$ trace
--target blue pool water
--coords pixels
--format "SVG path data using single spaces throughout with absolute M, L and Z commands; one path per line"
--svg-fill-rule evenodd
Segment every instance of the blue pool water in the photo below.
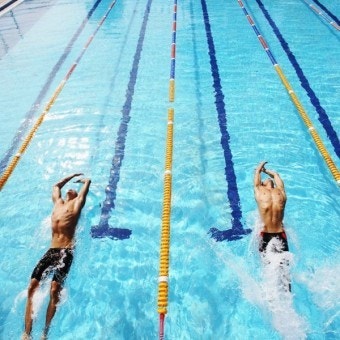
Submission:
M 158 337 L 157 295 L 167 112 L 169 106 L 175 109 L 169 289 L 169 304 L 165 322 L 165 339 L 338 339 L 340 326 L 339 309 L 340 254 L 338 245 L 340 214 L 339 188 L 237 1 L 208 0 L 177 2 L 176 85 L 174 104 L 168 100 L 173 2 L 157 0 L 117 0 L 48 113 L 0 194 L 0 280 L 0 339 L 18 339 L 22 332 L 27 287 L 32 269 L 50 245 L 51 188 L 61 177 L 81 171 L 93 181 L 78 227 L 75 259 L 62 294 L 62 303 L 54 317 L 49 339 L 154 339 Z M 69 71 L 112 3 L 108 1 L 27 0 L 0 17 L 0 165 L 2 174 L 61 82 Z M 334 162 L 339 169 L 339 83 L 340 33 L 322 17 L 311 10 L 307 3 L 314 4 L 338 22 L 340 7 L 338 0 L 322 2 L 256 0 L 243 2 L 303 105 Z M 257 250 L 257 236 L 260 225 L 253 193 L 253 171 L 261 160 L 268 160 L 268 167 L 278 171 L 285 183 L 288 198 L 285 219 L 291 254 L 292 294 L 281 294 L 275 282 L 275 272 L 263 266 Z M 49 287 L 46 282 L 35 299 L 36 315 L 33 337 L 38 339 L 42 331 Z M 124 238 L 92 238 L 90 231 L 104 219 Z M 250 228 L 251 233 L 233 241 L 227 240 L 234 230 L 246 235 Z M 103 209 L 109 196 L 109 217 Z

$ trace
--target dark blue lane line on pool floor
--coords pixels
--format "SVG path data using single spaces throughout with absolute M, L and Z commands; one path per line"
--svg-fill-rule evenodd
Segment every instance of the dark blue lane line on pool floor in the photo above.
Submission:
M 276 36 L 290 61 L 299 79 L 302 86 L 305 90 L 312 104 L 315 108 L 319 116 L 318 120 L 319 120 L 325 130 L 337 156 L 340 158 L 340 143 L 339 138 L 325 110 L 321 105 L 320 101 L 315 93 L 311 87 L 309 82 L 298 62 L 294 55 L 290 49 L 288 44 L 281 33 L 279 29 L 260 0 L 256 0 L 257 3 L 273 30 Z
M 134 90 L 137 78 L 139 63 L 143 46 L 144 39 L 152 0 L 149 0 L 146 7 L 137 45 L 132 67 L 130 73 L 130 77 L 126 92 L 126 99 L 122 111 L 122 116 L 120 125 L 117 133 L 117 137 L 115 145 L 115 153 L 112 161 L 112 165 L 110 171 L 109 182 L 105 190 L 106 198 L 102 204 L 100 220 L 99 224 L 91 227 L 91 234 L 93 238 L 101 238 L 108 237 L 117 240 L 121 240 L 129 238 L 132 232 L 130 229 L 117 228 L 109 226 L 110 213 L 115 207 L 115 203 L 117 187 L 120 177 L 120 171 L 124 155 L 125 145 L 128 128 L 128 124 L 130 120 L 131 105 L 133 100 Z
M 317 0 L 314 0 L 315 3 L 331 18 L 339 25 L 340 24 L 339 20 L 336 15 L 335 15 L 330 11 L 321 3 Z
M 244 229 L 241 221 L 242 219 L 242 214 L 240 200 L 238 192 L 236 177 L 233 165 L 232 155 L 229 143 L 230 137 L 227 128 L 227 121 L 224 98 L 215 51 L 215 47 L 211 29 L 207 7 L 205 0 L 201 0 L 203 14 L 209 52 L 211 71 L 213 79 L 213 87 L 215 91 L 215 104 L 218 115 L 218 119 L 221 135 L 221 144 L 224 152 L 225 164 L 225 174 L 228 186 L 227 193 L 231 209 L 232 221 L 232 228 L 227 230 L 220 230 L 216 228 L 210 228 L 209 232 L 216 241 L 222 241 L 226 240 L 231 241 L 240 239 L 251 232 L 251 229 Z
M 35 114 L 40 107 L 40 104 L 45 96 L 51 85 L 57 73 L 65 61 L 72 49 L 73 45 L 83 30 L 86 24 L 89 20 L 96 9 L 102 0 L 97 0 L 82 22 L 73 36 L 69 42 L 63 53 L 53 68 L 39 94 L 31 108 L 26 114 L 12 141 L 10 148 L 6 151 L 0 162 L 0 173 L 3 174 L 11 158 L 18 148 L 31 124 L 33 118 Z

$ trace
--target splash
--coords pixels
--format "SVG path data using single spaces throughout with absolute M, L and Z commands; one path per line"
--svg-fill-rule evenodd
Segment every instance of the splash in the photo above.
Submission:
M 252 235 L 249 243 L 248 254 L 245 258 L 237 256 L 228 248 L 219 251 L 216 243 L 212 242 L 208 242 L 210 247 L 219 259 L 222 262 L 229 268 L 238 279 L 243 297 L 254 305 L 260 307 L 265 317 L 269 317 L 271 323 L 273 327 L 285 340 L 295 339 L 306 339 L 307 335 L 308 325 L 305 319 L 296 312 L 293 305 L 293 294 L 289 291 L 290 277 L 290 271 L 294 263 L 293 254 L 288 252 L 281 253 L 277 252 L 280 246 L 274 238 L 268 252 L 262 258 L 262 264 L 259 269 L 259 253 L 258 249 L 259 243 L 259 232 L 263 226 L 259 218 L 254 212 L 255 221 Z
M 295 296 L 291 293 L 291 270 L 294 266 L 294 255 L 290 252 L 282 252 L 283 248 L 282 240 L 274 238 L 269 241 L 265 252 L 261 253 L 262 273 L 261 287 L 263 300 L 263 306 L 271 315 L 273 327 L 281 334 L 284 339 L 307 339 L 308 324 L 305 319 L 296 312 L 293 305 L 294 303 L 293 297 Z M 255 218 L 254 227 L 256 231 L 253 235 L 251 244 L 253 251 L 258 250 L 260 239 L 259 235 L 262 228 L 262 223 L 258 211 L 251 216 Z M 290 237 L 289 227 L 286 226 L 286 230 Z
M 297 278 L 301 283 L 302 281 L 312 293 L 314 302 L 321 308 L 325 310 L 335 309 L 339 310 L 340 304 L 339 295 L 340 297 L 340 264 L 329 264 L 327 263 L 320 267 L 311 271 L 312 272 L 299 274 Z
M 16 313 L 17 311 L 18 305 L 24 301 L 27 297 L 27 289 L 26 289 L 17 294 L 17 295 L 14 300 L 13 307 L 12 305 L 11 311 L 12 313 Z
M 39 246 L 41 249 L 45 247 L 46 247 L 46 243 L 50 242 L 51 238 L 51 215 L 47 215 L 41 222 L 39 227 L 35 229 L 31 244 L 30 243 L 30 248 L 36 249 L 37 247 L 37 240 L 39 240 Z
M 46 280 L 43 284 L 42 283 L 35 293 L 32 300 L 33 306 L 33 319 L 36 319 L 42 307 L 45 300 L 49 294 L 51 282 L 51 279 L 48 280 Z
M 298 315 L 294 308 L 293 294 L 290 291 L 291 280 L 290 269 L 293 264 L 293 254 L 289 252 L 277 252 L 277 249 L 280 249 L 281 245 L 279 240 L 272 239 L 272 244 L 268 244 L 267 252 L 262 256 L 263 268 L 263 277 L 261 285 L 263 294 L 264 307 L 270 312 L 272 320 L 273 327 L 281 334 L 284 339 L 306 339 L 308 327 L 307 323 L 302 316 Z
M 340 263 L 334 257 L 328 261 L 333 263 L 325 263 L 321 266 L 315 269 L 313 268 L 307 273 L 301 273 L 297 278 L 297 280 L 304 284 L 310 292 L 313 301 L 322 311 L 324 318 L 322 321 L 323 325 L 323 332 L 332 338 L 339 338 L 339 327 L 338 327 L 340 319 L 340 303 L 339 299 L 340 293 L 340 288 L 339 284 L 340 278 Z

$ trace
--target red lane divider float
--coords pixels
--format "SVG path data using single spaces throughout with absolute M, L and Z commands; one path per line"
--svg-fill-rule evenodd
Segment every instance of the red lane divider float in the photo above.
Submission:
M 264 38 L 260 33 L 253 19 L 249 14 L 242 1 L 241 0 L 237 0 L 246 17 L 248 21 L 252 27 L 256 35 L 267 54 L 271 61 L 276 71 L 296 108 L 299 113 L 301 118 L 305 124 L 315 143 L 315 145 L 324 159 L 330 171 L 338 185 L 340 185 L 340 171 L 336 166 L 332 158 L 323 143 L 311 121 L 307 113 L 299 100 L 292 87 L 288 81 L 285 75 L 270 50 Z
M 303 0 L 309 7 L 310 8 L 318 15 L 323 19 L 329 24 L 335 28 L 335 29 L 340 30 L 340 26 L 325 13 L 316 6 L 314 4 L 310 3 L 309 3 L 305 0 Z
M 45 117 L 50 110 L 62 90 L 86 51 L 95 36 L 106 19 L 108 15 L 114 6 L 117 0 L 114 0 L 109 7 L 107 11 L 98 24 L 94 32 L 89 38 L 84 47 L 82 51 L 76 60 L 72 65 L 68 71 L 64 78 L 60 83 L 45 107 L 43 111 L 30 131 L 27 136 L 10 163 L 4 171 L 0 179 L 0 192 L 7 181 L 21 158 L 21 157 L 26 150 L 29 144 L 33 138 L 36 132 L 42 123 Z
M 169 263 L 170 249 L 171 200 L 172 184 L 172 165 L 173 141 L 174 109 L 169 107 L 168 112 L 165 162 L 164 183 L 163 204 L 160 249 L 159 271 L 158 284 L 158 308 L 157 310 L 159 314 L 159 339 L 164 340 L 164 330 L 165 316 L 167 312 L 168 300 Z M 174 0 L 172 33 L 171 54 L 170 81 L 169 82 L 169 102 L 174 102 L 175 82 L 175 68 L 176 46 L 176 42 L 177 0 Z

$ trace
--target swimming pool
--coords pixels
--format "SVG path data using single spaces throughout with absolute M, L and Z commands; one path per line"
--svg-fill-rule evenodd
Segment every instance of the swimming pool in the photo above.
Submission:
M 0 338 L 17 339 L 22 332 L 26 290 L 31 270 L 49 246 L 50 236 L 51 189 L 53 184 L 66 175 L 80 171 L 93 180 L 90 191 L 78 228 L 75 260 L 65 286 L 62 304 L 55 315 L 49 339 L 155 339 L 158 334 L 157 294 L 165 144 L 168 107 L 175 108 L 169 290 L 169 304 L 165 322 L 165 339 L 335 339 L 339 337 L 339 217 L 339 188 L 237 1 L 206 0 L 178 2 L 177 14 L 175 102 L 169 104 L 168 93 L 173 2 L 156 0 L 116 1 L 28 146 L 1 192 L 0 244 L 2 256 L 0 271 L 1 283 Z M 41 1 L 25 1 L 1 17 L 0 104 L 1 168 L 3 172 L 62 81 L 78 58 L 112 2 L 108 1 Z M 339 131 L 339 32 L 303 1 L 270 2 L 272 1 L 243 2 L 306 110 L 335 164 L 340 165 L 336 139 L 330 130 Z M 253 193 L 253 170 L 261 160 L 269 160 L 268 168 L 276 169 L 284 179 L 288 197 L 285 220 L 292 256 L 292 296 L 283 300 L 263 282 L 265 276 L 256 247 L 256 232 L 260 228 Z M 109 226 L 120 230 L 123 239 L 91 238 L 92 227 L 100 224 L 109 189 L 114 190 L 110 197 Z M 34 339 L 39 336 L 43 327 L 48 291 L 46 284 L 36 300 L 38 313 L 33 334 Z M 223 240 L 227 230 L 253 229 L 252 233 L 234 241 Z M 339 4 L 332 0 L 322 9 L 328 16 L 339 14 Z M 212 227 L 220 231 L 217 242 L 209 232 Z M 320 9 L 320 2 L 312 2 Z

